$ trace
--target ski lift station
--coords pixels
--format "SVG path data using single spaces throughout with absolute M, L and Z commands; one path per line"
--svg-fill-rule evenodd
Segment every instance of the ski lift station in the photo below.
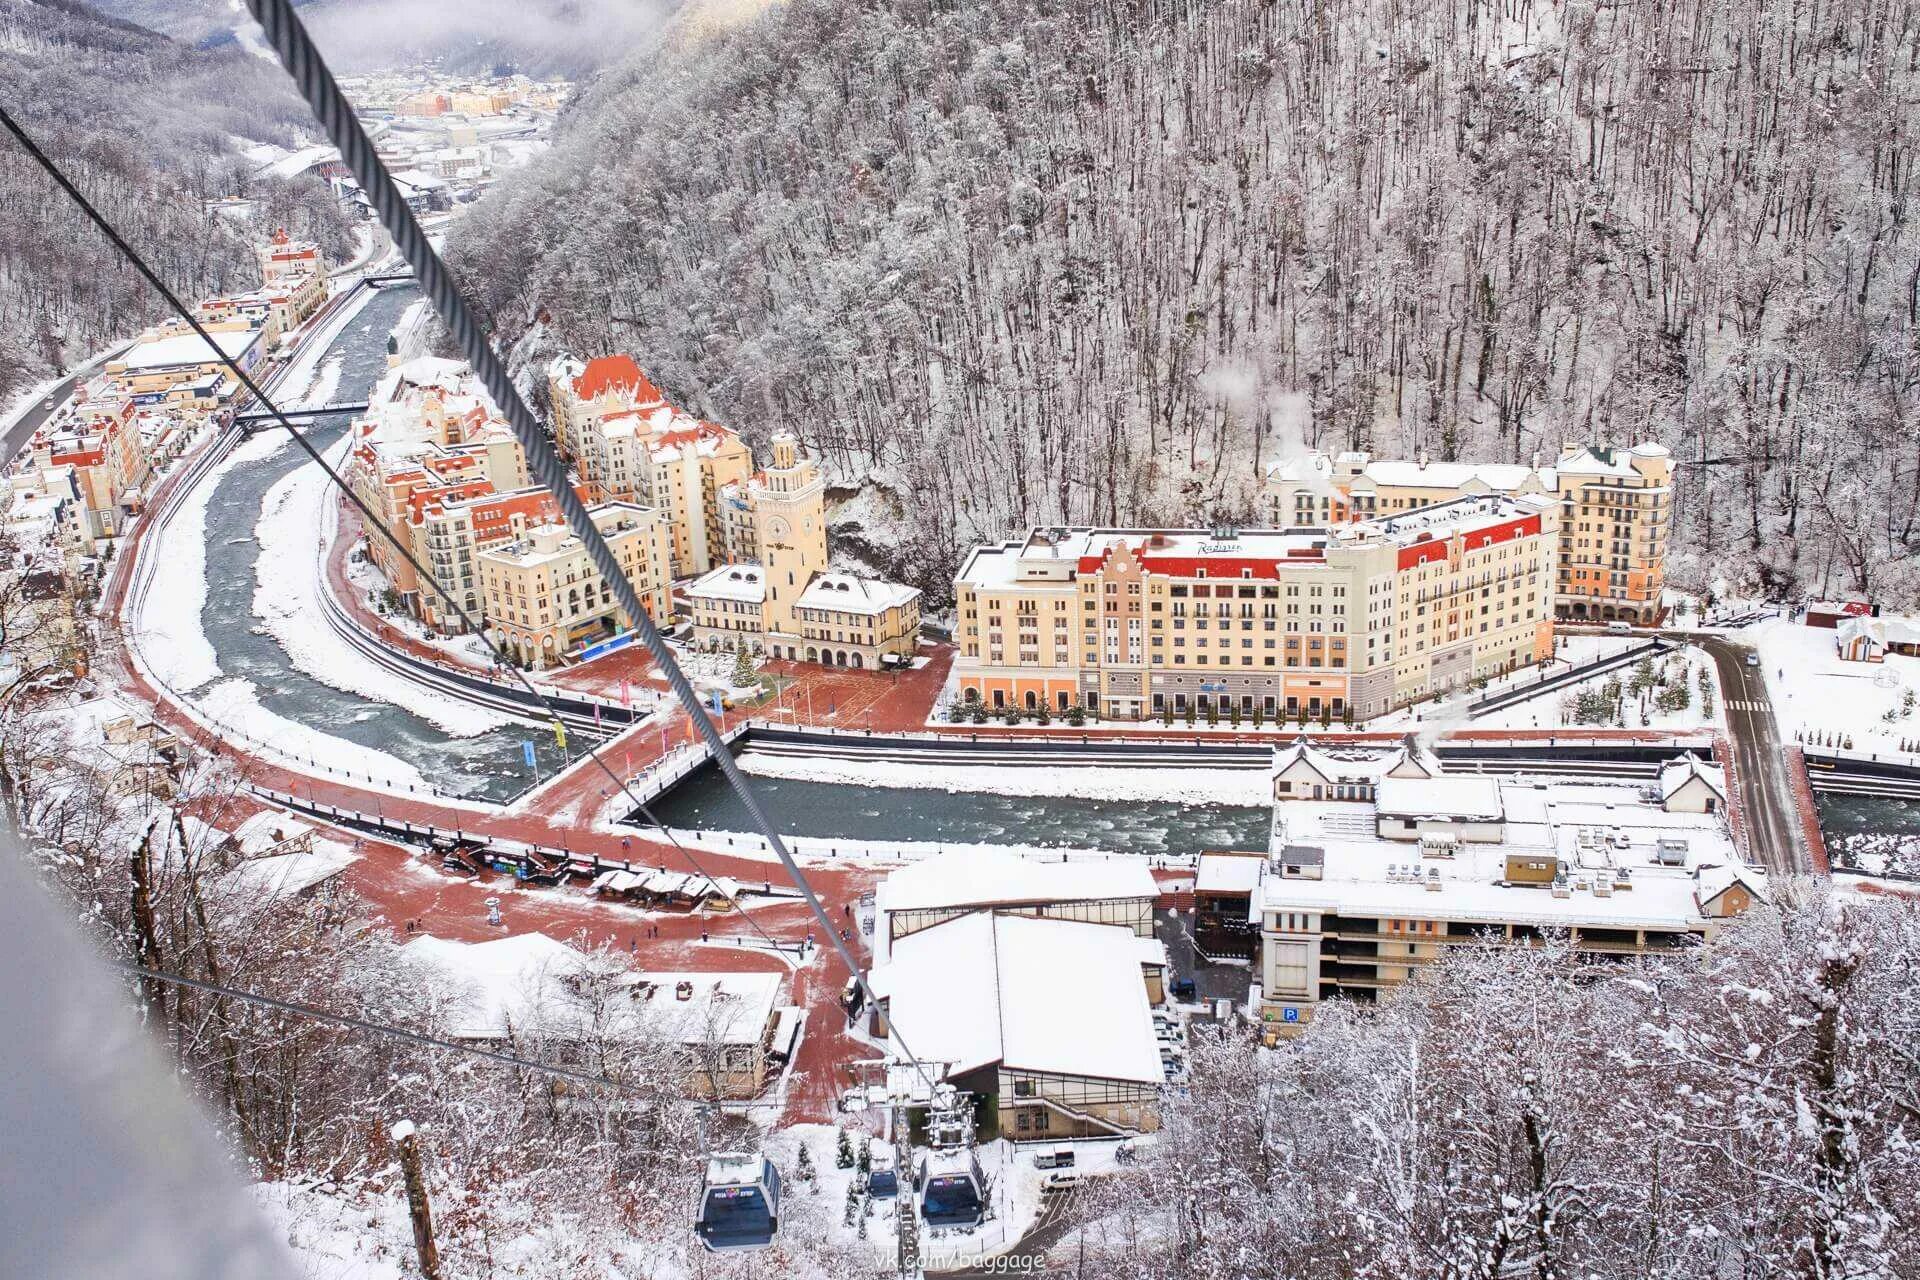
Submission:
M 1152 878 L 1142 863 L 1122 860 L 1045 864 L 968 856 L 938 858 L 897 872 L 876 891 L 876 966 L 868 977 L 880 1007 L 872 1011 L 872 1028 L 902 1058 L 902 1042 L 923 1062 L 940 1065 L 945 1081 L 978 1099 L 984 1136 L 1024 1140 L 1129 1136 L 1158 1128 L 1158 1093 L 1170 1077 L 1152 1016 L 1163 995 L 1167 958 L 1164 945 L 1151 935 Z M 932 1156 L 914 1170 L 915 1189 L 933 1202 L 927 1220 L 948 1200 L 961 1213 L 956 1182 L 970 1172 Z

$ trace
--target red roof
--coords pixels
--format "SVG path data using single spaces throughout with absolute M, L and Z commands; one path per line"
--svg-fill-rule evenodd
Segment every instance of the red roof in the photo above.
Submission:
M 573 383 L 575 394 L 584 400 L 591 400 L 611 390 L 631 391 L 634 401 L 641 403 L 663 400 L 663 396 L 640 369 L 630 355 L 615 355 L 597 358 L 587 363 L 583 372 Z

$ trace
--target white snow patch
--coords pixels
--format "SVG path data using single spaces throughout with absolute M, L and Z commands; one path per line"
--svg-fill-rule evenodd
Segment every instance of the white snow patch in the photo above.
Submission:
M 222 732 L 240 735 L 253 747 L 280 755 L 294 763 L 314 766 L 358 780 L 435 795 L 434 789 L 415 767 L 389 754 L 332 736 L 283 717 L 261 705 L 253 682 L 234 677 L 215 684 L 198 697 L 193 708 Z
M 245 440 L 182 497 L 163 527 L 140 553 L 153 567 L 131 623 L 144 663 L 159 680 L 178 692 L 192 691 L 220 677 L 222 669 L 201 624 L 208 593 L 206 539 L 209 504 L 220 477 L 235 468 L 264 460 L 291 443 L 283 432 L 269 432 Z
M 749 750 L 738 759 L 743 772 L 765 777 L 865 786 L 882 786 L 1015 796 L 1051 796 L 1118 801 L 1146 801 L 1264 807 L 1272 803 L 1266 769 L 1086 767 L 1048 767 L 931 764 L 904 761 L 860 760 L 775 755 Z
M 259 544 L 253 609 L 297 669 L 334 688 L 403 708 L 457 737 L 478 736 L 509 722 L 501 715 L 418 684 L 373 662 L 335 631 L 324 617 L 322 599 L 325 549 L 331 544 L 338 510 L 327 474 L 311 463 L 288 474 L 266 493 L 255 533 Z M 344 436 L 330 460 L 337 468 L 350 441 Z

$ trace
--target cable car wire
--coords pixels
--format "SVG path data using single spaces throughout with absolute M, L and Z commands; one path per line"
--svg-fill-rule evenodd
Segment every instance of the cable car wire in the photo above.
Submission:
M 552 492 L 571 529 L 631 620 L 708 746 L 727 781 L 811 908 L 829 943 L 842 956 L 868 1002 L 875 997 L 856 960 L 779 833 L 752 792 L 726 744 L 633 589 L 612 550 L 568 480 L 565 466 L 499 359 L 360 124 L 349 103 L 288 0 L 247 0 L 249 10 L 361 187 L 460 349 L 520 440 L 535 478 Z M 932 1076 L 894 1029 L 893 1038 L 931 1092 Z
M 507 657 L 436 576 L 387 527 L 248 372 L 222 350 L 193 313 L 13 117 L 0 104 L 0 122 L 119 250 L 258 402 L 274 415 L 275 425 L 284 428 L 308 456 L 361 513 L 368 528 L 377 531 L 462 622 L 477 635 L 502 666 L 541 706 L 552 721 L 559 721 L 558 708 Z M 634 793 L 628 780 L 612 769 L 590 740 L 582 738 L 586 755 L 689 863 L 693 870 L 721 892 L 736 913 L 776 952 L 781 945 L 742 907 L 736 894 L 725 889 L 720 880 L 707 872 L 691 850 Z
M 431 302 L 523 448 L 535 478 L 553 495 L 569 526 L 629 618 L 708 748 L 709 754 L 790 877 L 870 1006 L 878 1002 L 865 975 L 813 888 L 745 780 L 726 743 L 634 591 L 624 571 L 568 479 L 565 467 L 487 340 L 372 145 L 316 47 L 286 0 L 247 0 L 270 43 L 361 186 Z M 0 122 L 214 353 L 222 350 L 183 302 L 1 105 Z M 237 362 L 221 354 L 221 360 L 370 520 L 399 548 L 399 543 Z M 894 1027 L 889 1035 L 931 1093 L 933 1077 Z M 465 621 L 465 613 L 403 547 L 399 549 Z M 628 786 L 589 745 L 588 754 L 639 805 Z M 779 945 L 728 895 L 737 911 L 770 945 Z M 683 845 L 674 842 L 691 866 L 719 888 Z M 552 704 L 523 680 L 548 710 Z

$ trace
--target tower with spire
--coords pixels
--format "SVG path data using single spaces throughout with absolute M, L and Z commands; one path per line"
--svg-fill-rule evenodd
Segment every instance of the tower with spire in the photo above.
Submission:
M 794 433 L 782 427 L 771 437 L 772 464 L 755 480 L 752 502 L 766 584 L 761 623 L 770 642 L 799 640 L 803 631 L 793 613 L 796 603 L 814 576 L 828 567 L 823 481 L 817 464 L 805 456 Z

